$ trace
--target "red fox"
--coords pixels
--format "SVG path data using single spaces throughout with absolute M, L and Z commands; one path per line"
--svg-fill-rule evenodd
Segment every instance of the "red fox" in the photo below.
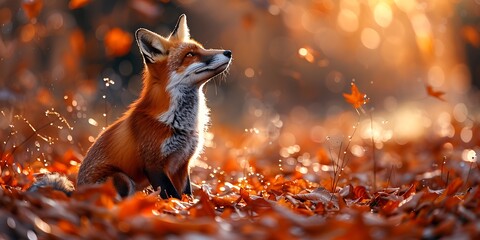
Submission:
M 135 35 L 144 63 L 143 86 L 140 97 L 131 105 L 124 115 L 102 132 L 88 151 L 80 167 L 77 179 L 77 185 L 100 183 L 112 178 L 117 191 L 122 197 L 127 196 L 150 185 L 155 189 L 161 188 L 160 195 L 163 198 L 173 197 L 180 198 L 182 193 L 191 195 L 189 168 L 190 161 L 197 158 L 203 147 L 205 126 L 208 121 L 208 110 L 202 88 L 213 77 L 225 71 L 231 62 L 233 54 L 228 50 L 205 49 L 197 42 L 191 39 L 185 15 L 181 15 L 172 33 L 166 38 L 143 28 L 137 30 Z M 44 178 L 51 183 L 40 183 L 36 185 L 55 185 L 59 180 Z M 72 186 L 67 186 L 63 188 L 69 191 Z

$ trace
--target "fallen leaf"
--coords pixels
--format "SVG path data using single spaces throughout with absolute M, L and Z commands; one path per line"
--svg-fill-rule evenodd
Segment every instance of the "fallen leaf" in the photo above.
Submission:
M 74 53 L 76 56 L 80 56 L 84 54 L 86 49 L 85 35 L 84 34 L 80 29 L 77 29 L 73 30 L 71 34 L 70 33 L 69 41 L 72 53 Z
M 132 44 L 133 38 L 131 34 L 122 30 L 123 29 L 117 28 L 112 28 L 111 30 L 106 33 L 104 40 L 106 51 L 109 56 L 117 57 L 126 55 L 130 50 Z
M 22 3 L 22 7 L 25 12 L 27 17 L 31 20 L 35 19 L 39 14 L 41 11 L 43 7 L 43 0 L 23 0 Z
M 134 216 L 145 215 L 153 215 L 152 211 L 155 207 L 156 203 L 156 198 L 151 196 L 145 197 L 143 193 L 138 193 L 122 201 L 118 206 L 118 216 L 119 220 L 125 220 L 129 218 L 133 218 Z
M 91 2 L 89 1 L 91 0 L 71 0 L 69 3 L 69 8 L 71 9 L 75 9 L 83 7 Z
M 445 100 L 443 97 L 443 95 L 446 93 L 442 91 L 435 91 L 432 86 L 428 85 L 426 85 L 426 90 L 428 95 L 432 97 L 436 98 L 442 101 L 446 101 Z
M 255 19 L 253 15 L 249 13 L 242 15 L 242 27 L 246 30 L 251 30 L 255 24 Z
M 52 106 L 54 103 L 55 102 L 54 97 L 51 92 L 51 91 L 45 88 L 39 88 L 37 93 L 37 97 L 36 98 L 38 103 L 43 105 L 46 106 Z
M 314 202 L 320 202 L 324 204 L 333 203 L 338 209 L 338 198 L 335 196 L 330 192 L 324 188 L 318 188 L 313 191 L 314 192 L 309 193 L 299 194 L 293 195 L 294 198 L 301 200 L 306 201 L 306 200 Z
M 476 48 L 480 48 L 480 34 L 476 27 L 469 25 L 467 25 L 462 28 L 462 34 L 464 39 L 469 43 Z
M 460 188 L 463 184 L 463 180 L 460 178 L 456 178 L 448 185 L 444 193 L 445 194 L 448 196 L 452 196 L 459 191 Z
M 400 202 L 398 206 L 397 211 L 406 211 L 415 210 L 418 205 L 421 198 L 423 197 L 424 193 L 425 192 L 421 192 L 411 195 L 407 198 Z
M 57 223 L 57 225 L 60 229 L 61 230 L 66 233 L 73 234 L 78 234 L 78 227 L 70 222 L 62 219 Z
M 71 198 L 72 198 L 78 201 L 85 202 L 89 202 L 95 205 L 107 208 L 111 208 L 116 200 L 118 194 L 111 178 L 109 178 L 105 183 L 97 184 L 85 185 L 77 186 L 76 190 L 72 194 Z
M 416 181 L 414 184 L 412 184 L 402 196 L 405 199 L 410 197 L 410 196 L 415 194 L 416 193 L 416 189 L 418 184 Z
M 361 186 L 355 186 L 353 190 L 354 196 L 354 198 L 358 200 L 359 201 L 361 201 L 365 199 L 370 199 L 371 197 L 368 192 L 366 188 L 367 187 Z
M 195 195 L 200 196 L 200 198 L 197 204 L 193 206 L 190 210 L 191 215 L 198 218 L 199 217 L 209 217 L 213 218 L 216 217 L 215 206 L 210 199 L 208 192 L 204 189 L 200 189 L 194 193 L 197 194 Z

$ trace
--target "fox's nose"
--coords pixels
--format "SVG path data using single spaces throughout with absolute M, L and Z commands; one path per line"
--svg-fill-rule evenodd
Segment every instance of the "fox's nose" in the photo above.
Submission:
M 223 55 L 224 55 L 229 58 L 231 58 L 232 54 L 233 53 L 229 50 L 225 50 L 223 53 Z

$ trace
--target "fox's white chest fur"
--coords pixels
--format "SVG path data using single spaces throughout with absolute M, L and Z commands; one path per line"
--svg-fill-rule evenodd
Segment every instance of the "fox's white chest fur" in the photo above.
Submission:
M 190 160 L 186 156 L 191 156 L 191 160 L 195 160 L 203 149 L 204 139 L 204 133 L 206 129 L 206 124 L 209 122 L 208 109 L 206 105 L 202 87 L 177 86 L 171 93 L 172 100 L 168 111 L 162 114 L 158 118 L 160 121 L 172 127 L 174 134 L 163 143 L 161 147 L 162 154 L 166 156 L 174 153 L 182 155 L 179 159 L 186 161 Z M 170 164 L 170 172 L 176 172 L 176 167 L 182 164 Z

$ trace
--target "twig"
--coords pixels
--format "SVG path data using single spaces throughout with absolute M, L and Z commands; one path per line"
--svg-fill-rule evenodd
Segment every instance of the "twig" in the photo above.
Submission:
M 443 180 L 443 176 L 444 166 L 446 162 L 446 156 L 444 156 L 443 159 L 441 166 L 441 177 L 440 175 L 442 182 Z
M 372 152 L 373 170 L 373 192 L 376 192 L 376 167 L 375 150 L 374 134 L 373 129 L 373 116 L 372 112 L 370 112 L 371 128 L 371 134 Z
M 340 170 L 340 162 L 342 150 L 343 144 L 343 139 L 341 143 L 340 142 L 339 152 L 338 150 L 337 160 L 334 167 L 335 171 L 334 172 L 335 174 L 334 183 L 333 187 L 332 192 L 335 192 L 335 190 L 337 186 L 339 180 Z
M 445 189 L 448 185 L 449 179 L 449 173 L 451 172 L 447 171 L 447 176 L 446 178 Z
M 39 132 L 45 128 L 49 126 L 52 126 L 54 122 L 59 121 L 64 124 L 69 130 L 73 129 L 66 119 L 57 112 L 48 110 L 45 112 L 46 116 L 53 115 L 57 117 L 57 118 L 41 126 L 37 129 L 30 123 L 27 119 L 20 115 L 17 115 L 16 118 L 24 121 L 32 131 L 32 134 L 30 135 L 25 139 L 18 145 L 14 146 L 12 151 L 8 154 L 13 157 L 16 150 L 25 144 L 32 138 L 36 136 L 45 141 L 51 143 L 51 139 L 48 137 L 40 135 Z M 2 154 L 3 154 L 5 150 L 5 145 L 3 151 L 2 149 Z M 11 135 L 10 135 L 7 141 L 9 140 Z
M 38 132 L 54 123 L 57 120 L 54 120 L 48 123 L 43 125 L 37 129 L 32 128 L 33 132 L 31 135 L 30 135 L 23 141 L 17 146 L 14 146 L 12 152 L 9 154 L 12 156 L 14 155 L 15 151 L 19 148 L 24 144 L 29 141 L 32 137 L 37 136 L 38 136 Z
M 470 174 L 473 167 L 473 163 L 475 162 L 470 162 L 470 166 L 469 169 L 465 182 L 465 188 L 467 186 Z
M 331 189 L 332 187 L 331 191 L 334 192 L 334 185 L 335 173 L 334 160 L 332 152 L 332 150 L 329 146 L 329 153 L 332 166 L 332 170 L 331 183 Z
M 2 149 L 0 153 L 0 157 L 2 157 L 5 152 L 6 148 L 6 147 L 8 144 L 13 134 L 12 133 L 11 131 L 7 138 L 3 146 L 2 145 Z
M 387 181 L 387 186 L 385 187 L 389 188 L 390 186 L 391 178 L 393 174 L 394 167 L 392 163 L 391 167 Z
M 329 152 L 332 165 L 332 182 L 331 186 L 332 188 L 332 192 L 334 193 L 339 181 L 341 173 L 342 173 L 344 169 L 348 164 L 350 160 L 350 159 L 346 158 L 347 154 L 347 150 L 348 150 L 351 143 L 352 139 L 355 134 L 359 124 L 359 120 L 358 120 L 351 135 L 348 138 L 348 142 L 346 146 L 343 151 L 343 155 L 342 157 L 343 141 L 340 144 L 338 153 L 337 158 L 337 160 L 335 161 L 332 154 L 331 148 L 329 148 Z
M 108 89 L 110 85 L 114 85 L 115 83 L 115 82 L 107 77 L 108 78 L 103 78 L 103 81 L 105 85 L 105 93 L 102 97 L 104 100 L 104 114 L 103 114 L 105 118 L 105 127 L 103 127 L 104 130 L 107 126 L 108 128 L 108 118 L 107 114 L 108 110 L 108 103 L 107 99 Z
M 6 140 L 5 142 L 4 140 L 4 146 L 3 144 L 2 149 L 0 153 L 0 157 L 2 157 L 5 152 L 7 146 L 9 142 L 15 131 L 13 131 L 14 127 L 14 125 L 12 123 L 13 120 L 10 119 L 10 125 L 9 123 L 10 129 L 11 129 L 9 134 Z M 0 111 L 0 113 L 4 116 L 2 117 L 6 117 L 5 113 L 3 112 L 5 111 Z

